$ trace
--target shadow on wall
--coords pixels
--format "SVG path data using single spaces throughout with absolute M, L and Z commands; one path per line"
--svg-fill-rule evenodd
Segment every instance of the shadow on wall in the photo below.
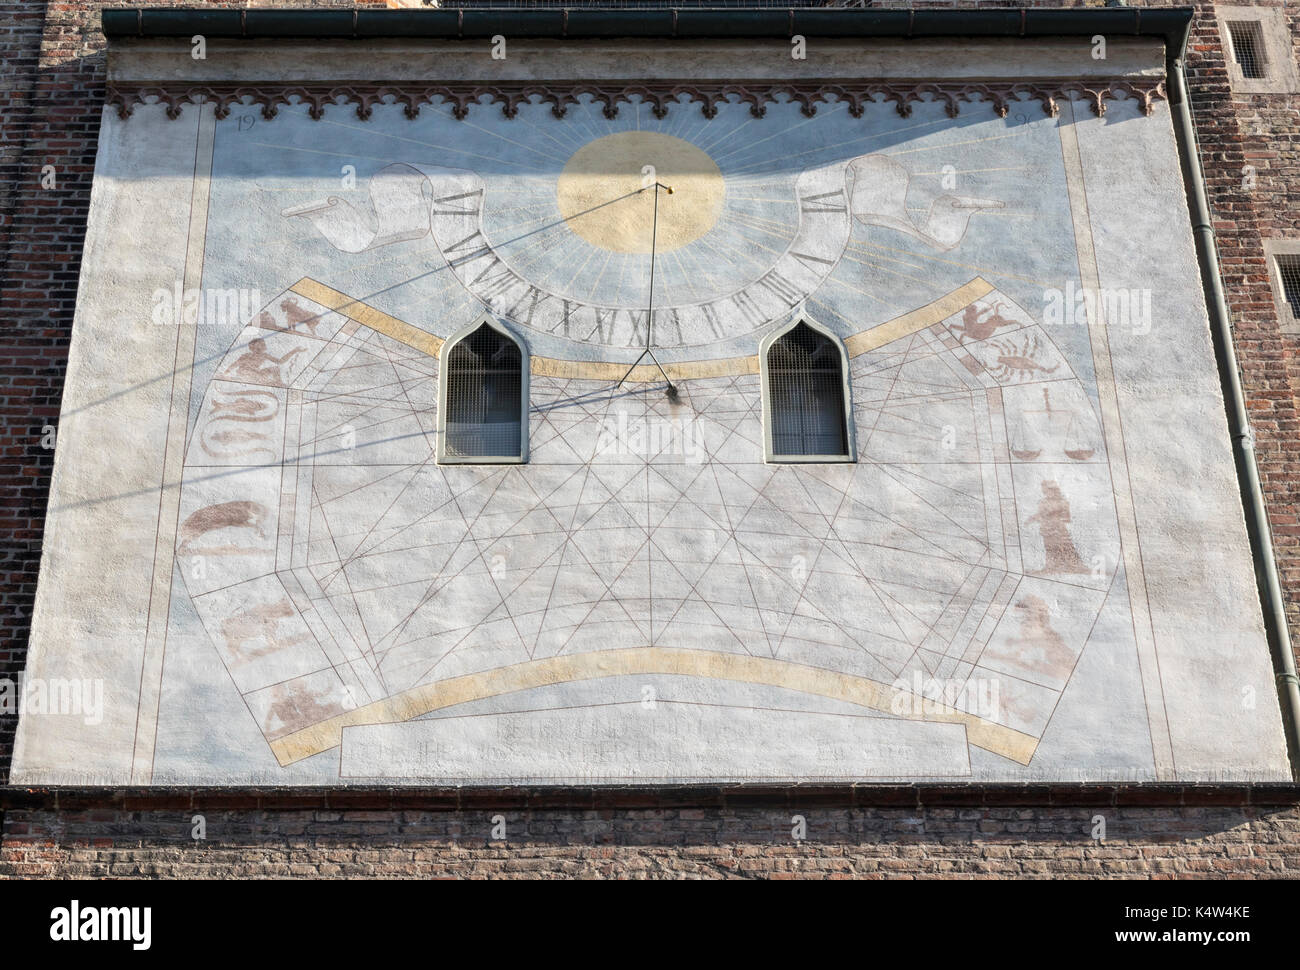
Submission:
M 1045 806 L 824 809 L 811 808 L 512 810 L 189 810 L 133 811 L 9 810 L 4 818 L 0 852 L 0 876 L 327 876 L 429 877 L 704 875 L 725 878 L 801 874 L 811 876 L 1044 876 L 1117 877 L 1296 876 L 1300 859 L 1277 833 L 1300 822 L 1297 806 L 1220 806 L 1136 807 Z

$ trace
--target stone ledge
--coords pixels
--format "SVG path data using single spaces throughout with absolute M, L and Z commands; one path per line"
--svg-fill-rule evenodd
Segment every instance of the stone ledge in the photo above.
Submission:
M 342 788 L 108 787 L 0 787 L 0 810 L 116 811 L 213 810 L 301 811 L 306 810 L 387 811 L 578 811 L 699 808 L 714 809 L 766 807 L 800 809 L 1002 807 L 1251 807 L 1300 805 L 1300 783 L 1145 784 L 1045 783 L 1041 784 L 916 784 L 627 786 L 537 787 Z

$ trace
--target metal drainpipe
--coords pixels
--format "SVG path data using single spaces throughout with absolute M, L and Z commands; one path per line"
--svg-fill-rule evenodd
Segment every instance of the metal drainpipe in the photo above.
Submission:
M 1187 190 L 1189 209 L 1212 333 L 1225 392 L 1225 403 L 1250 538 L 1252 543 L 1261 598 L 1272 651 L 1293 779 L 1300 780 L 1300 685 L 1274 555 L 1270 529 L 1255 458 L 1254 443 L 1237 364 L 1230 319 L 1219 271 L 1218 251 L 1199 156 L 1185 70 L 1185 56 L 1191 28 L 1190 22 L 1176 46 L 1172 36 L 1166 40 L 1167 81 L 1180 160 Z

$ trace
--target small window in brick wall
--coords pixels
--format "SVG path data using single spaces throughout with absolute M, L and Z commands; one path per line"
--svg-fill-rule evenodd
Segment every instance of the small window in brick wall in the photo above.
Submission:
M 1228 21 L 1228 26 L 1233 56 L 1245 78 L 1256 79 L 1266 77 L 1267 57 L 1261 24 L 1257 21 Z
M 1266 265 L 1281 333 L 1300 334 L 1300 239 L 1264 239 L 1263 244 Z
M 1300 254 L 1279 254 L 1276 258 L 1276 268 L 1284 299 L 1290 312 L 1293 323 L 1300 324 Z
M 1263 93 L 1294 93 L 1300 89 L 1300 79 L 1293 54 L 1291 32 L 1282 10 L 1275 8 L 1220 5 L 1216 10 L 1222 45 L 1228 62 L 1228 74 L 1233 90 L 1240 94 Z

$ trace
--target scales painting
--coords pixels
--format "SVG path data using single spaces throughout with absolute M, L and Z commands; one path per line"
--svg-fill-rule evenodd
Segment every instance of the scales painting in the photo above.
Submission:
M 700 59 L 662 54 L 661 79 L 315 88 L 288 82 L 251 91 L 112 83 L 104 120 L 74 353 L 93 393 L 66 401 L 32 657 L 34 670 L 106 680 L 107 727 L 37 721 L 21 733 L 13 780 L 163 783 L 521 783 L 968 779 L 1153 780 L 1286 777 L 1285 748 L 1162 84 L 1138 68 L 1100 81 L 1023 81 L 948 82 L 866 83 L 840 78 L 731 83 L 701 73 Z M 64 450 L 91 449 L 97 423 L 132 429 L 148 488 L 86 473 Z M 112 236 L 157 227 L 156 251 L 116 263 Z M 85 577 L 121 571 L 132 594 L 85 593 Z

